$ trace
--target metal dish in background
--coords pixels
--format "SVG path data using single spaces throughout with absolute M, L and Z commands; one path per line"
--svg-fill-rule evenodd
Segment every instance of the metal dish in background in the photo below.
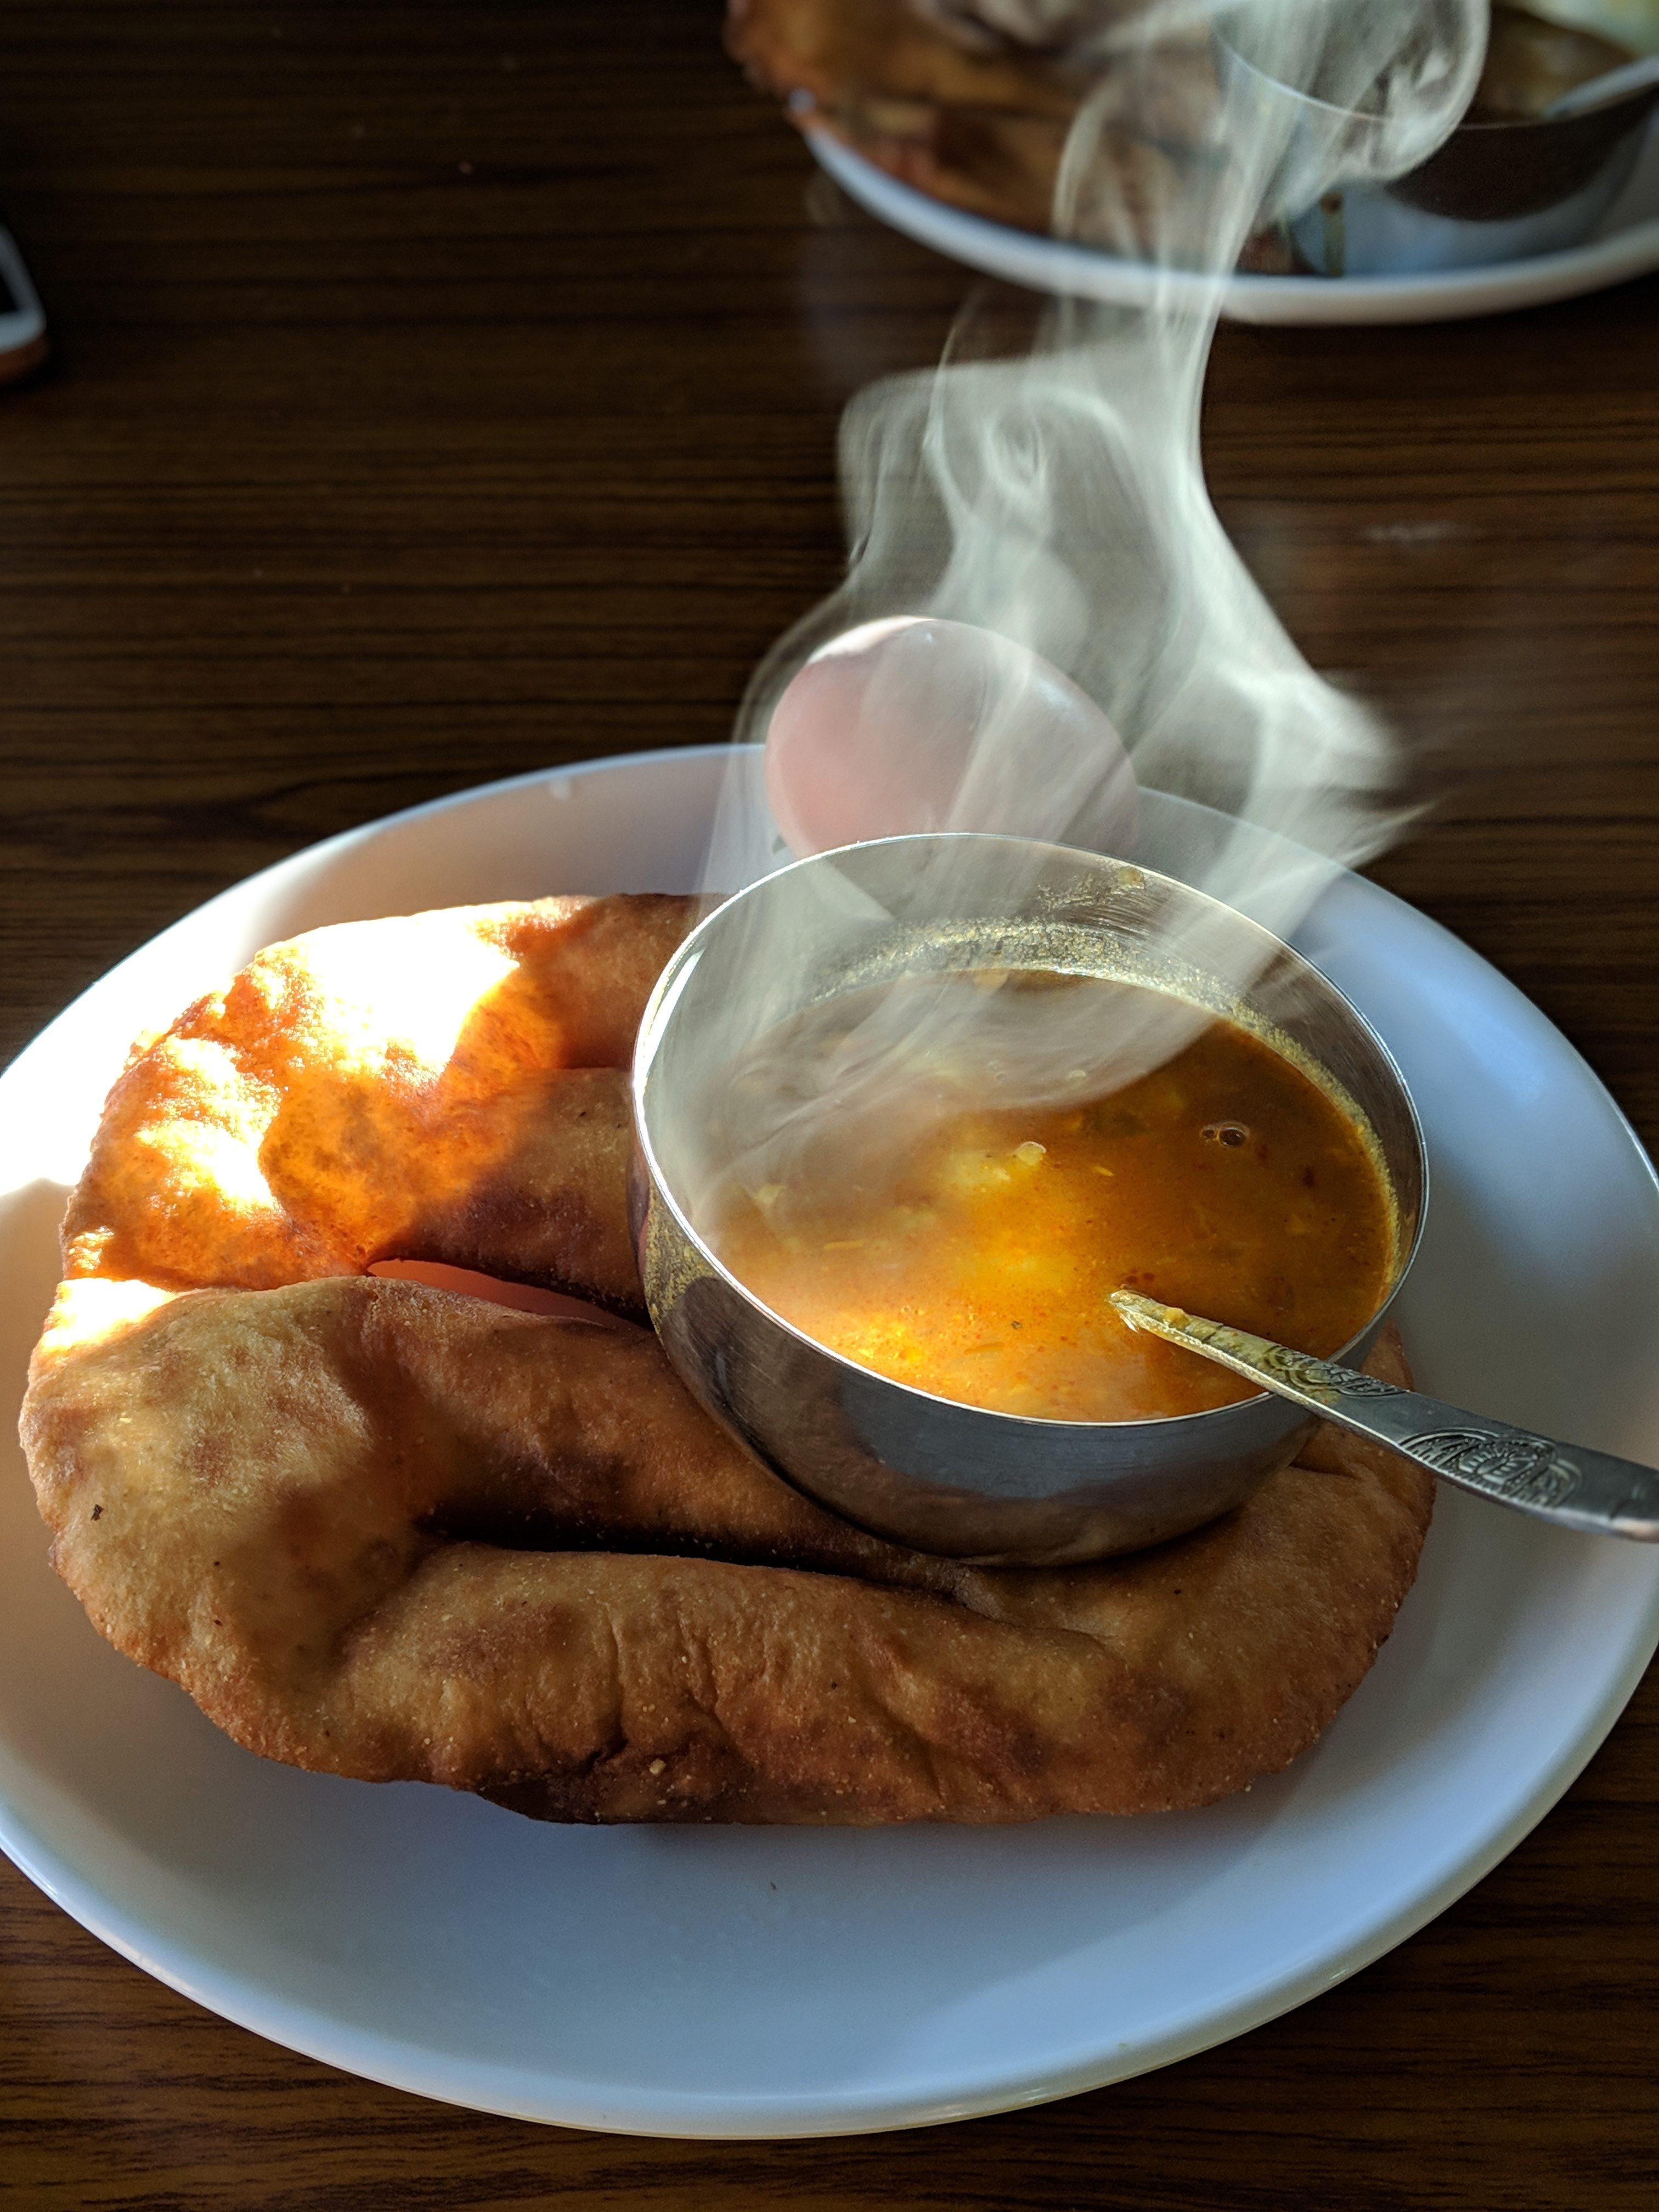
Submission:
M 647 1306 L 671 1360 L 701 1401 L 758 1457 L 799 1490 L 865 1528 L 928 1552 L 986 1561 L 1068 1562 L 1139 1548 L 1187 1532 L 1231 1507 L 1294 1455 L 1312 1425 L 1305 1414 L 1267 1395 L 1181 1418 L 1103 1424 L 1030 1419 L 940 1399 L 864 1368 L 812 1341 L 775 1315 L 719 1262 L 698 1229 L 699 1194 L 717 1186 L 726 1165 L 717 1133 L 732 1073 L 757 1042 L 804 1011 L 872 984 L 918 974 L 1022 967 L 1140 982 L 1249 1028 L 1309 1071 L 1371 1138 L 1395 1208 L 1396 1259 L 1386 1299 L 1340 1357 L 1358 1359 L 1370 1346 L 1416 1253 L 1427 1192 L 1424 1140 L 1402 1077 L 1370 1025 L 1319 971 L 1251 920 L 1166 876 L 1091 854 L 1012 839 L 959 833 L 883 840 L 798 862 L 728 901 L 696 929 L 665 969 L 642 1019 L 634 1075 L 636 1146 L 634 1218 Z
M 1233 48 L 1223 46 L 1226 67 L 1261 112 L 1264 127 L 1284 133 L 1289 146 L 1275 192 L 1285 226 L 1300 256 L 1321 276 L 1346 281 L 1479 269 L 1562 252 L 1583 244 L 1607 215 L 1634 173 L 1659 88 L 1643 85 L 1591 112 L 1557 118 L 1543 112 L 1553 94 L 1630 60 L 1626 49 L 1501 5 L 1493 11 L 1493 45 L 1474 106 L 1449 137 L 1418 168 L 1385 181 L 1365 181 L 1380 123 L 1364 112 L 1339 107 L 1269 76 Z M 1334 154 L 1340 182 L 1310 204 L 1297 173 L 1328 166 Z M 1344 159 L 1352 163 L 1357 181 L 1340 182 Z
M 1465 123 L 1427 163 L 1390 185 L 1338 187 L 1289 226 L 1297 250 L 1322 276 L 1339 278 L 1424 274 L 1490 266 L 1566 251 L 1584 241 L 1605 216 L 1634 173 L 1650 112 L 1659 95 L 1649 90 L 1601 113 L 1558 121 Z

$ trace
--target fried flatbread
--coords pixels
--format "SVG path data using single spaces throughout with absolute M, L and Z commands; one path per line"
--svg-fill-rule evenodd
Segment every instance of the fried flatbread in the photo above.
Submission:
M 1070 1570 L 975 1570 L 871 1538 L 803 1499 L 754 1462 L 696 1407 L 648 1333 L 613 1319 L 569 1320 L 362 1272 L 378 1259 L 433 1261 L 582 1289 L 621 1308 L 639 1297 L 626 1224 L 624 1065 L 650 985 L 692 917 L 687 901 L 566 899 L 344 926 L 273 948 L 137 1050 L 116 1086 L 65 1225 L 65 1278 L 33 1362 L 21 1433 L 57 1567 L 116 1647 L 180 1685 L 239 1742 L 300 1766 L 374 1779 L 445 1782 L 546 1819 L 780 1821 L 1015 1820 L 1060 1811 L 1133 1812 L 1206 1803 L 1283 1765 L 1315 1739 L 1365 1672 L 1414 1573 L 1432 1498 L 1429 1476 L 1331 1432 L 1223 1522 L 1140 1557 Z M 1393 1340 L 1377 1352 L 1382 1372 L 1404 1372 Z
M 985 218 L 1043 234 L 1051 231 L 1066 142 L 1086 102 L 1090 113 L 1086 155 L 1068 192 L 1062 228 L 1068 238 L 1130 256 L 1204 268 L 1212 252 L 1206 180 L 1214 170 L 1218 87 L 1207 41 L 1177 34 L 1127 60 L 1108 33 L 1140 12 L 1134 0 L 1058 0 L 1050 7 L 1037 0 L 728 0 L 727 46 L 756 84 L 781 100 L 790 120 L 805 133 L 827 132 L 911 187 Z M 1240 267 L 1282 274 L 1296 264 L 1288 239 L 1274 228 L 1245 241 Z
M 22 1431 L 56 1566 L 117 1648 L 183 1686 L 212 1719 L 250 1749 L 304 1767 L 373 1779 L 443 1782 L 549 1820 L 832 1822 L 1014 1821 L 1060 1812 L 1136 1813 L 1205 1804 L 1282 1767 L 1316 1739 L 1365 1674 L 1413 1577 L 1433 1496 L 1423 1470 L 1334 1431 L 1224 1519 L 1152 1553 L 1060 1571 L 968 1568 L 869 1538 L 797 1496 L 748 1458 L 696 1407 L 645 1331 L 525 1315 L 416 1285 L 354 1279 L 262 1291 L 182 1294 L 98 1279 L 66 1283 L 35 1360 Z M 1404 1379 L 1396 1339 L 1373 1356 L 1372 1371 Z
M 1060 156 L 1084 88 L 1075 74 L 1052 58 L 1014 51 L 974 51 L 901 0 L 730 0 L 727 46 L 758 86 L 779 99 L 799 128 L 829 130 L 907 184 L 957 206 L 1035 231 L 1048 229 Z
M 70 1201 L 64 1229 L 65 1276 L 134 1279 L 180 1290 L 210 1285 L 256 1289 L 362 1271 L 380 1258 L 434 1259 L 575 1291 L 623 1310 L 641 1310 L 623 1197 L 631 1134 L 625 1071 L 645 1000 L 668 956 L 691 924 L 693 901 L 653 896 L 579 898 L 447 910 L 321 929 L 261 952 L 227 988 L 197 1000 L 160 1036 L 141 1043 L 110 1094 L 88 1167 Z

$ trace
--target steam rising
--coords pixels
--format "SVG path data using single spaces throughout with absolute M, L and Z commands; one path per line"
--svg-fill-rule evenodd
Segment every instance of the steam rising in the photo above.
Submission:
M 1188 797 L 1291 839 L 1300 851 L 1264 867 L 1261 839 L 1239 832 L 1194 855 L 1188 880 L 1287 935 L 1338 866 L 1358 864 L 1385 845 L 1402 818 L 1392 744 L 1376 716 L 1310 669 L 1230 544 L 1206 494 L 1198 437 L 1203 378 L 1224 285 L 1262 222 L 1301 211 L 1336 180 L 1397 174 L 1420 161 L 1450 131 L 1473 94 L 1484 46 L 1485 0 L 1263 0 L 1213 14 L 1164 2 L 1129 15 L 1100 4 L 1045 9 L 1111 62 L 1071 133 L 1058 186 L 1054 231 L 1142 255 L 1150 229 L 1162 278 L 1144 310 L 1060 299 L 1047 307 L 1033 347 L 1018 359 L 976 359 L 973 322 L 960 324 L 940 368 L 879 382 L 850 404 L 841 428 L 840 465 L 852 558 L 841 588 L 781 641 L 756 672 L 735 734 L 758 744 L 797 672 L 850 631 L 902 616 L 974 626 L 984 635 L 969 708 L 950 651 L 939 655 L 938 716 L 961 733 L 960 756 L 933 808 L 936 823 L 1103 848 L 1102 823 L 1124 828 L 1121 752 L 1044 731 L 1040 661 L 1048 663 L 1104 710 L 1143 785 Z M 1178 1048 L 1194 1024 L 1173 1019 L 1158 1034 L 1060 1041 L 1027 1059 L 1031 1103 L 1054 1096 L 1056 1071 L 1096 1096 Z M 710 890 L 738 889 L 788 859 L 760 797 L 751 756 L 737 755 L 708 860 Z M 860 1099 L 872 1104 L 921 1042 L 908 1017 L 873 1020 L 856 1058 Z M 987 994 L 939 992 L 927 1048 L 962 1061 L 978 1024 L 999 1018 Z M 915 728 L 915 667 L 902 714 L 873 684 L 851 757 L 859 772 Z M 954 14 L 1000 32 L 1014 0 L 951 0 Z M 1180 957 L 1225 970 L 1220 947 L 1182 944 Z

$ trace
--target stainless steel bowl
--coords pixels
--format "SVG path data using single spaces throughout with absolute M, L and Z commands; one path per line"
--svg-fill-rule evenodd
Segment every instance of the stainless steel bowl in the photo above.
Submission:
M 1466 121 L 1431 159 L 1407 175 L 1386 184 L 1337 185 L 1289 226 L 1297 247 L 1320 273 L 1334 277 L 1424 273 L 1525 259 L 1571 248 L 1585 240 L 1610 209 L 1633 172 L 1656 95 L 1647 91 L 1595 113 L 1563 119 Z
M 1378 180 L 1376 173 L 1383 125 L 1375 115 L 1333 105 L 1267 75 L 1223 41 L 1223 67 L 1261 117 L 1261 127 L 1280 138 L 1287 148 L 1263 214 L 1282 224 L 1301 255 L 1319 274 L 1335 278 L 1426 274 L 1522 260 L 1574 247 L 1587 239 L 1611 208 L 1636 167 L 1659 90 L 1642 88 L 1591 113 L 1559 118 L 1467 117 L 1429 158 L 1403 176 Z M 1335 172 L 1336 182 L 1317 191 L 1309 179 Z
M 1419 1122 L 1399 1069 L 1366 1022 L 1325 977 L 1265 929 L 1170 878 L 1110 859 L 997 836 L 944 834 L 866 842 L 798 863 L 730 899 L 693 932 L 660 977 L 641 1023 L 633 1077 L 636 1145 L 631 1206 L 647 1303 L 669 1358 L 706 1408 L 770 1468 L 811 1498 L 865 1528 L 926 1551 L 981 1561 L 1071 1562 L 1146 1547 L 1194 1528 L 1234 1505 L 1295 1453 L 1311 1426 L 1305 1415 L 1265 1393 L 1227 1407 L 1176 1418 L 1092 1425 L 1024 1418 L 943 1400 L 870 1371 L 811 1340 L 763 1305 L 715 1259 L 696 1225 L 701 1195 L 719 1182 L 721 1104 L 733 1068 L 776 1025 L 843 994 L 908 975 L 1029 968 L 1145 983 L 1259 1034 L 1314 1076 L 1373 1139 L 1395 1208 L 1395 1265 L 1386 1302 L 1337 1357 L 1354 1361 L 1369 1348 L 1416 1251 L 1426 1198 L 1426 1164 Z

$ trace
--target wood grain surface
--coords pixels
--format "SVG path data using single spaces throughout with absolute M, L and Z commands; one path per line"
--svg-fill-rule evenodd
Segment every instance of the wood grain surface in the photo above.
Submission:
M 1 1052 L 11 1054 L 81 986 L 202 897 L 310 841 L 416 800 L 545 763 L 722 736 L 755 657 L 836 578 L 842 553 L 831 459 L 839 407 L 873 374 L 933 359 L 970 280 L 851 210 L 722 57 L 714 0 L 536 0 L 536 5 L 16 0 L 0 21 L 0 201 L 32 264 L 58 337 L 52 373 L 0 398 Z M 1650 1684 L 1563 1805 L 1479 1888 L 1391 1957 L 1280 2022 L 1165 2072 L 1038 2111 L 915 2135 L 790 2146 L 690 2146 L 588 2136 L 474 2116 L 363 2084 L 258 2041 L 151 1982 L 0 1868 L 0 2203 L 9 2207 L 356 2212 L 386 2206 L 1081 2208 L 1317 2212 L 1646 2212 L 1659 2198 L 1659 1702 Z M 1659 293 L 1654 279 L 1569 306 L 1462 327 L 1222 332 L 1210 378 L 1206 453 L 1222 514 L 1309 657 L 1395 715 L 1430 812 L 1375 872 L 1496 961 L 1583 1049 L 1652 1146 L 1659 1128 Z

